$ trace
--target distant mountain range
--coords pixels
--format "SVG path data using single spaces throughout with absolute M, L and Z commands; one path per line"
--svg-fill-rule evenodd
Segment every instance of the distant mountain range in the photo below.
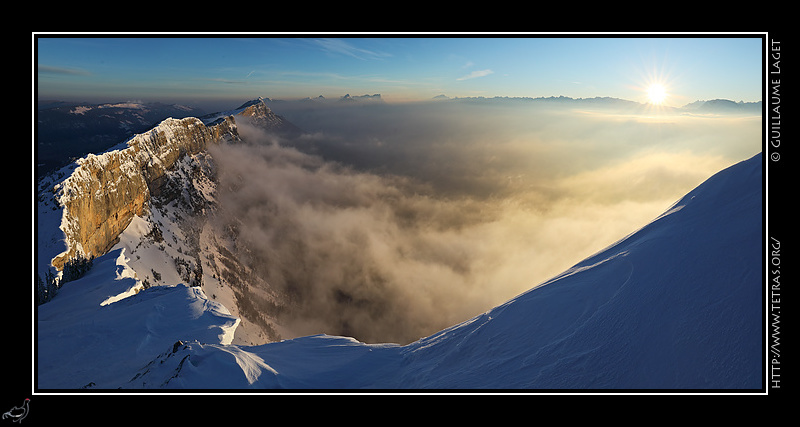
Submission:
M 40 100 L 37 104 L 36 154 L 37 178 L 71 161 L 87 154 L 102 151 L 111 146 L 124 141 L 135 134 L 149 130 L 166 118 L 204 117 L 211 115 L 201 109 L 177 104 L 128 102 L 97 104 L 81 103 L 71 103 L 55 100 Z M 638 110 L 646 108 L 646 104 L 613 97 L 575 98 L 562 96 L 540 97 L 449 97 L 445 95 L 438 95 L 431 100 L 437 101 L 497 103 L 546 103 L 550 104 L 618 108 Z M 724 99 L 691 102 L 681 107 L 666 108 L 676 113 L 715 114 L 761 114 L 762 102 L 736 102 Z M 281 105 L 309 102 L 329 105 L 340 104 L 385 103 L 380 94 L 351 95 L 347 94 L 338 98 L 330 99 L 321 96 L 292 101 L 266 98 L 258 98 L 266 104 L 279 109 Z
M 741 101 L 737 102 L 725 99 L 715 99 L 711 100 L 694 102 L 681 107 L 682 110 L 691 111 L 715 113 L 760 113 L 762 110 L 762 102 L 745 102 Z
M 435 100 L 474 101 L 497 102 L 539 102 L 579 104 L 587 104 L 599 106 L 621 106 L 641 108 L 648 105 L 637 102 L 619 98 L 609 97 L 577 98 L 562 96 L 537 97 L 450 97 L 443 94 L 431 98 Z M 762 101 L 748 102 L 741 101 L 737 102 L 725 99 L 715 99 L 711 100 L 699 100 L 680 107 L 665 107 L 665 109 L 677 112 L 736 113 L 760 113 L 762 108 Z

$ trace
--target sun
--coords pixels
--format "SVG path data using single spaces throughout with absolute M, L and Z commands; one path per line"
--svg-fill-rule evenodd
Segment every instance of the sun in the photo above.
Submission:
M 667 97 L 666 89 L 662 84 L 655 83 L 648 86 L 647 91 L 647 95 L 648 99 L 651 104 L 658 105 L 663 104 Z

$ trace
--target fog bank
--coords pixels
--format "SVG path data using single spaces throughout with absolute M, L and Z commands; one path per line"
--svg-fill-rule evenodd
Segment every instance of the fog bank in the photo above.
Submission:
M 761 118 L 692 117 L 682 116 L 655 117 L 585 109 L 431 102 L 399 105 L 381 104 L 340 107 L 299 104 L 271 107 L 308 133 L 287 141 L 240 124 L 240 132 L 247 143 L 217 147 L 210 150 L 218 166 L 220 211 L 236 226 L 243 247 L 240 254 L 270 285 L 292 297 L 293 307 L 281 320 L 294 335 L 322 333 L 352 336 L 362 341 L 407 343 L 483 312 L 540 283 L 651 221 L 682 195 L 720 169 L 760 151 Z

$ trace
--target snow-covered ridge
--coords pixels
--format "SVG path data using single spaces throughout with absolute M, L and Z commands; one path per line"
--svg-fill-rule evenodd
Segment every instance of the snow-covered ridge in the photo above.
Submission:
M 209 300 L 200 288 L 182 285 L 153 287 L 142 290 L 141 282 L 135 279 L 127 265 L 129 261 L 124 249 L 116 249 L 94 260 L 94 266 L 87 275 L 62 287 L 56 299 L 37 308 L 37 386 L 46 389 L 113 388 L 130 380 L 136 370 L 144 366 L 160 352 L 174 345 L 175 337 L 225 345 L 230 343 L 239 321 L 222 305 Z
M 212 125 L 216 123 L 220 120 L 230 116 L 242 115 L 246 111 L 254 111 L 254 107 L 262 107 L 271 112 L 268 107 L 264 104 L 266 98 L 260 97 L 259 98 L 246 102 L 238 108 L 209 114 L 199 118 L 207 125 Z
M 134 283 L 124 274 L 128 260 L 120 250 L 100 258 L 86 277 L 66 284 L 56 298 L 38 308 L 37 389 L 115 388 L 242 389 L 637 389 L 760 390 L 763 385 L 762 270 L 762 157 L 761 153 L 714 175 L 649 224 L 548 281 L 487 312 L 407 345 L 365 344 L 351 338 L 317 335 L 255 346 L 232 345 L 228 338 L 238 323 L 222 306 L 207 299 L 200 289 L 182 286 L 154 287 L 135 293 Z

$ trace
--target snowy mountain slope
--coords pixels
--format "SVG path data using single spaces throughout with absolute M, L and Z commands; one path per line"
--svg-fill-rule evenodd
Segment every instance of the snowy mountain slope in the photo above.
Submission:
M 113 388 L 129 379 L 129 373 L 142 366 L 161 350 L 174 344 L 176 336 L 208 342 L 230 343 L 239 320 L 233 317 L 223 305 L 208 300 L 199 288 L 184 286 L 158 286 L 143 290 L 126 264 L 129 260 L 121 248 L 96 259 L 92 270 L 85 276 L 63 286 L 54 300 L 37 308 L 37 358 L 36 362 L 38 387 L 46 389 L 103 387 Z
M 400 383 L 430 387 L 641 388 L 760 388 L 762 355 L 761 220 L 761 154 L 717 174 L 691 192 L 647 226 L 551 280 L 480 317 L 409 346 L 408 354 L 427 360 L 441 361 L 423 376 L 412 371 Z
M 231 345 L 231 334 L 238 321 L 199 289 L 182 286 L 154 287 L 107 305 L 100 304 L 112 296 L 129 292 L 134 284 L 126 274 L 128 259 L 121 248 L 100 259 L 87 277 L 66 284 L 56 298 L 38 308 L 38 388 L 92 388 L 265 389 L 665 389 L 760 389 L 762 385 L 762 158 L 760 154 L 715 174 L 648 225 L 548 281 L 487 312 L 408 345 L 360 343 L 352 338 L 318 335 L 255 346 Z
M 749 168 L 738 172 L 745 178 L 724 188 L 721 184 L 734 172 L 727 170 L 681 200 L 674 208 L 640 231 L 532 291 L 465 324 L 415 344 L 413 353 L 434 354 L 443 361 L 425 375 L 438 378 L 433 387 L 463 385 L 471 375 L 479 380 L 466 386 L 579 387 L 758 387 L 760 303 L 758 248 L 760 240 L 760 181 L 754 169 L 760 165 L 760 157 L 749 161 Z M 712 375 L 720 367 L 732 368 L 734 360 L 745 356 L 750 369 L 735 375 L 724 372 Z M 457 360 L 463 361 L 466 347 L 476 356 L 475 364 L 450 363 L 453 340 L 459 340 Z M 487 359 L 507 367 L 487 378 L 481 374 Z M 528 347 L 526 353 L 517 351 L 516 346 Z M 419 384 L 432 385 L 428 378 Z M 735 201 L 734 194 L 743 198 Z

